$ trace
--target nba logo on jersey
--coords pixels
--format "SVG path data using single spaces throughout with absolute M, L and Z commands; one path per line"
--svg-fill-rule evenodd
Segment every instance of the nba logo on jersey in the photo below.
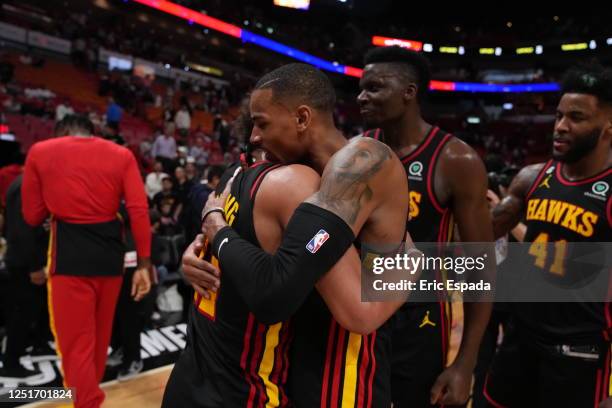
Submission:
M 321 229 L 317 233 L 309 242 L 306 246 L 306 249 L 313 254 L 317 252 L 323 244 L 327 241 L 330 236 L 325 230 Z

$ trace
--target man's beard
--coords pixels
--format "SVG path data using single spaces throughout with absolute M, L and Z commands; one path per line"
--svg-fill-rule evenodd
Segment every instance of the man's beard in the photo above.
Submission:
M 601 134 L 601 129 L 596 129 L 584 137 L 578 139 L 574 139 L 574 141 L 570 148 L 567 152 L 560 154 L 555 154 L 553 149 L 553 157 L 554 159 L 564 163 L 575 163 L 584 157 L 596 148 Z

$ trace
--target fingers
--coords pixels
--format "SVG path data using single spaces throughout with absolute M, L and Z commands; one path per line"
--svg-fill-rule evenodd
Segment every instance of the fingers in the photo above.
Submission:
M 210 295 L 209 291 L 202 287 L 196 284 L 192 283 L 192 286 L 196 292 L 206 299 L 209 300 L 211 296 Z
M 214 269 L 214 271 L 210 271 L 206 270 L 201 267 L 196 267 L 188 265 L 183 265 L 183 273 L 185 277 L 190 283 L 198 285 L 207 290 L 212 290 L 210 291 L 216 292 L 220 285 L 220 281 L 218 277 L 218 270 L 211 265 L 206 262 L 202 261 L 204 263 L 208 266 Z
M 443 396 L 445 385 L 443 381 L 439 378 L 438 378 L 432 388 L 431 391 L 430 401 L 432 405 L 438 404 Z
M 135 298 L 137 291 L 137 289 L 138 283 L 136 279 L 133 279 L 132 282 L 131 289 L 130 293 L 131 297 Z
M 220 275 L 219 269 L 210 263 L 194 255 L 186 254 L 183 258 L 182 266 L 184 271 L 196 277 L 205 277 L 206 273 L 213 276 L 211 277 L 218 278 Z
M 146 269 L 139 269 L 135 271 L 133 278 L 131 290 L 131 295 L 135 301 L 139 301 L 146 296 L 149 292 L 151 288 L 151 284 L 148 273 L 149 271 Z

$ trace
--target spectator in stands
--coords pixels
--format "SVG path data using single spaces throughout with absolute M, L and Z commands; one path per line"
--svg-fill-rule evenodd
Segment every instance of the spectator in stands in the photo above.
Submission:
M 56 106 L 55 113 L 55 118 L 56 122 L 58 122 L 62 120 L 66 115 L 70 115 L 74 114 L 74 110 L 66 99 L 64 99 Z M 95 122 L 94 125 L 95 127 Z
M 230 134 L 231 129 L 227 121 L 224 120 L 220 114 L 215 116 L 214 129 L 218 141 L 221 147 L 223 153 L 225 153 L 227 150 L 229 142 Z
M 172 127 L 170 126 L 166 126 L 164 134 L 159 135 L 153 143 L 151 154 L 153 158 L 162 162 L 165 171 L 170 173 L 174 166 L 173 163 L 177 156 L 177 147 L 176 142 L 173 136 Z
M 153 159 L 152 158 L 151 154 L 152 148 L 152 143 L 150 138 L 147 138 L 142 140 L 139 146 L 139 150 L 141 157 L 147 160 Z
M 106 117 L 107 125 L 114 129 L 119 130 L 119 125 L 122 118 L 123 112 L 122 108 L 117 103 L 113 97 L 109 97 L 109 103 L 107 108 Z
M 155 161 L 153 168 L 153 172 L 149 173 L 146 177 L 145 182 L 145 186 L 146 192 L 149 198 L 153 199 L 155 195 L 162 191 L 162 180 L 170 176 L 163 172 L 163 164 L 159 161 Z
M 182 104 L 180 108 L 177 112 L 174 119 L 175 124 L 178 132 L 183 141 L 189 134 L 190 129 L 191 125 L 191 116 L 190 111 L 186 104 Z
M 188 197 L 190 191 L 193 185 L 192 181 L 188 180 L 185 168 L 181 166 L 177 166 L 175 170 L 175 179 L 176 183 L 175 190 L 178 195 L 178 198 L 181 203 L 185 203 Z
M 49 306 L 57 350 L 61 360 L 65 386 L 76 388 L 75 407 L 99 407 L 105 398 L 99 385 L 104 373 L 115 308 L 122 281 L 124 254 L 121 223 L 117 218 L 121 198 L 125 199 L 138 254 L 137 267 L 131 285 L 131 293 L 138 302 L 150 291 L 150 263 L 151 230 L 144 187 L 135 158 L 129 150 L 92 135 L 93 125 L 85 116 L 69 115 L 56 125 L 55 138 L 40 142 L 31 147 L 25 165 L 22 190 L 23 214 L 27 223 L 33 226 L 41 225 L 46 218 L 52 217 L 52 240 L 55 244 L 49 260 Z
M 171 177 L 167 176 L 162 179 L 162 190 L 153 197 L 153 207 L 157 210 L 159 214 L 162 214 L 162 204 L 169 204 L 171 212 L 170 216 L 176 217 L 178 211 L 181 203 L 177 194 L 174 189 L 174 183 Z
M 46 261 L 46 252 L 48 240 L 47 234 L 42 226 L 32 227 L 26 224 L 22 214 L 22 201 L 21 196 L 22 176 L 20 175 L 11 183 L 6 196 L 6 232 L 7 250 L 5 256 L 8 274 L 8 281 L 2 284 L 7 336 L 2 368 L 0 368 L 0 376 L 7 377 L 22 378 L 38 374 L 39 372 L 27 369 L 19 363 L 19 358 L 23 355 L 28 344 L 28 340 L 32 338 L 28 333 L 31 326 L 35 327 L 38 334 L 34 339 L 39 345 L 49 340 L 48 321 L 42 318 L 46 313 L 46 292 L 45 288 L 46 276 L 44 268 Z
M 212 166 L 209 167 L 205 177 L 200 183 L 193 185 L 188 196 L 190 212 L 190 227 L 186 229 L 186 241 L 191 243 L 199 231 L 201 213 L 210 193 L 214 191 L 218 184 L 226 168 L 222 166 Z
M 202 169 L 206 166 L 208 159 L 208 152 L 205 148 L 204 143 L 204 139 L 201 137 L 197 137 L 195 140 L 195 144 L 191 147 L 189 152 L 189 156 L 194 158 L 197 166 Z
M 158 231 L 161 236 L 174 236 L 182 233 L 182 228 L 174 216 L 172 208 L 172 204 L 168 201 L 163 201 L 160 207 L 160 222 L 159 226 Z
M 177 149 L 177 158 L 174 165 L 183 167 L 186 166 L 187 162 L 188 154 L 189 150 L 188 147 L 184 146 L 179 146 Z
M 184 230 L 190 227 L 191 219 L 189 216 L 191 209 L 190 210 L 189 194 L 193 185 L 193 181 L 190 181 L 187 177 L 185 167 L 179 166 L 175 170 L 175 179 L 176 183 L 175 190 L 178 196 L 178 199 L 182 207 L 180 213 L 177 218 L 178 224 L 181 225 L 183 230 Z
M 192 182 L 192 187 L 196 181 L 200 179 L 199 178 L 198 170 L 195 164 L 196 162 L 194 158 L 190 156 L 187 159 L 187 163 L 185 167 L 185 171 L 187 179 Z

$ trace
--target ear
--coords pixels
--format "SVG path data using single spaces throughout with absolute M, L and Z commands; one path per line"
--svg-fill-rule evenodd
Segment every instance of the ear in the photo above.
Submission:
M 404 100 L 405 102 L 409 102 L 413 100 L 416 100 L 417 96 L 418 86 L 414 83 L 410 82 L 412 83 L 407 84 L 404 94 Z
M 309 127 L 312 120 L 313 112 L 311 108 L 306 105 L 300 105 L 296 111 L 296 125 L 298 132 L 303 132 Z

